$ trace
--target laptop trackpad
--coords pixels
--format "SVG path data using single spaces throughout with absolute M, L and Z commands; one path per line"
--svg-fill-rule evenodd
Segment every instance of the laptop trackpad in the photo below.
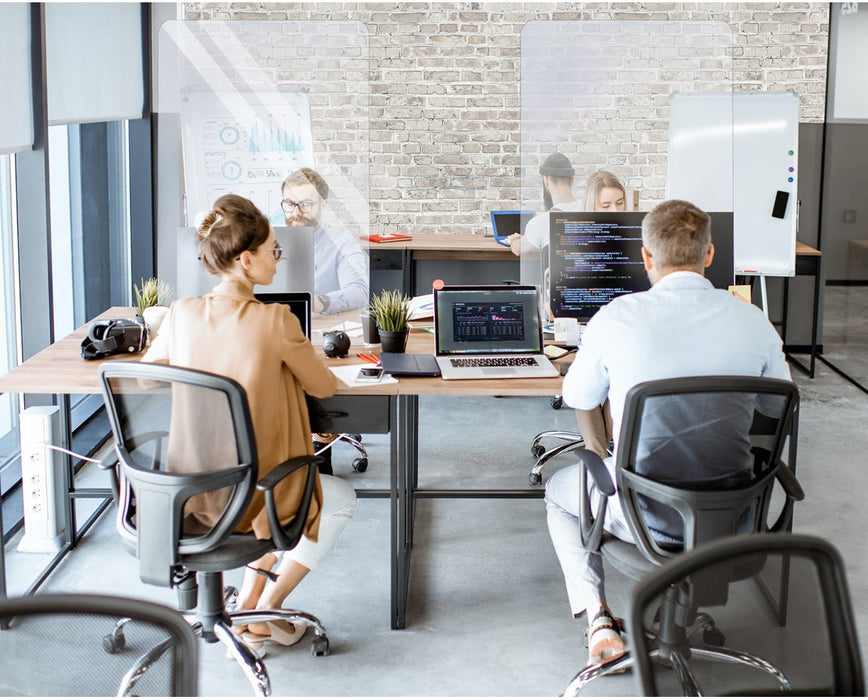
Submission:
M 509 375 L 513 375 L 517 374 L 517 370 L 512 367 L 504 367 L 492 368 L 482 367 L 482 374 L 486 375 L 503 376 Z

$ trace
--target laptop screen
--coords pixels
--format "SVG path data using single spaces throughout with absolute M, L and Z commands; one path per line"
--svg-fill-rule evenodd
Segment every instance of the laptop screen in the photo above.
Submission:
M 497 241 L 505 243 L 505 239 L 510 235 L 515 233 L 524 234 L 527 224 L 534 217 L 535 212 L 531 210 L 510 210 L 506 211 L 491 211 L 491 219 L 494 236 Z
M 312 302 L 310 292 L 283 292 L 281 293 L 259 293 L 255 294 L 256 298 L 264 303 L 282 303 L 288 306 L 290 310 L 299 320 L 302 330 L 309 340 L 311 336 L 311 310 Z
M 538 354 L 543 350 L 540 320 L 538 312 L 538 292 L 535 286 L 498 286 L 448 286 L 434 292 L 435 304 L 435 338 L 437 354 Z

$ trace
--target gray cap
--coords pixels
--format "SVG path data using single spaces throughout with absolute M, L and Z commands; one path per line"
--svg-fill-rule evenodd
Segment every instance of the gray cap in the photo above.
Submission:
M 561 177 L 574 177 L 575 171 L 569 159 L 564 155 L 560 153 L 553 153 L 548 156 L 539 168 L 539 172 L 541 175 Z

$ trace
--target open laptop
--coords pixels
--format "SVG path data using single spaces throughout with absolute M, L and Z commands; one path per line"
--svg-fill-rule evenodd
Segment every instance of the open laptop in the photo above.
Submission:
M 309 291 L 299 292 L 261 293 L 256 293 L 255 296 L 259 301 L 266 303 L 281 303 L 287 305 L 292 313 L 298 318 L 302 329 L 309 340 L 311 336 L 312 295 Z
M 544 355 L 537 288 L 533 286 L 496 285 L 492 286 L 446 286 L 434 292 L 435 312 L 434 316 L 436 357 L 443 379 L 529 378 L 558 376 L 558 371 Z
M 493 234 L 496 242 L 506 246 L 510 245 L 506 238 L 514 233 L 524 234 L 527 224 L 535 215 L 535 211 L 531 210 L 495 210 L 490 213 Z

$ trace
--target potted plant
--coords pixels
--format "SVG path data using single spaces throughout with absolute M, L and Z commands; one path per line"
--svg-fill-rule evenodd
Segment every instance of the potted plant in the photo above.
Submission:
M 370 305 L 370 313 L 375 319 L 384 352 L 404 352 L 406 345 L 409 328 L 408 324 L 410 312 L 409 304 L 410 298 L 397 290 L 391 291 L 382 290 L 380 294 L 372 297 Z
M 144 321 L 152 338 L 156 335 L 163 320 L 168 310 L 168 304 L 173 294 L 172 287 L 165 282 L 153 277 L 147 280 L 141 279 L 141 287 L 134 284 L 133 288 L 137 313 Z

